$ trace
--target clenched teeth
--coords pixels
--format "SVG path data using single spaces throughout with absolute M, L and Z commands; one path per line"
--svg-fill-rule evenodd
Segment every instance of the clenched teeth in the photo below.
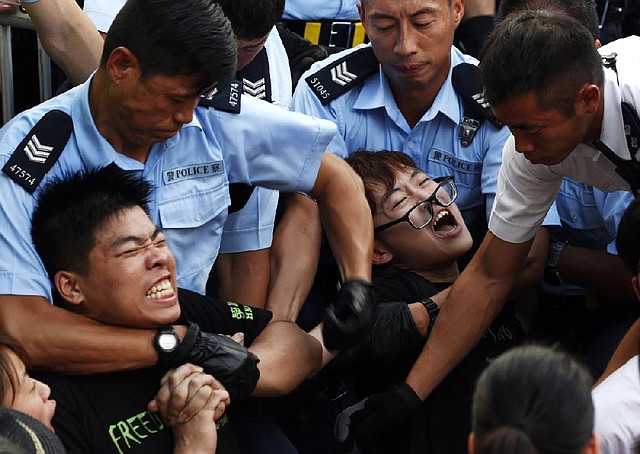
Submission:
M 174 295 L 174 290 L 169 279 L 162 282 L 153 286 L 146 292 L 146 296 L 155 299 L 165 298 Z

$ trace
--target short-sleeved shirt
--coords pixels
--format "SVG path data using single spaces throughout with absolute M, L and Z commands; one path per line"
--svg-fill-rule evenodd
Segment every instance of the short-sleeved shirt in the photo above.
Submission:
M 259 187 L 254 189 L 245 206 L 237 212 L 230 214 L 225 225 L 221 242 L 220 253 L 230 253 L 269 248 L 272 242 L 276 211 L 278 203 L 278 192 L 265 188 Z M 286 109 L 291 108 L 292 92 L 292 83 L 287 54 L 278 32 L 274 26 L 267 39 L 263 51 L 266 55 L 268 66 L 268 73 L 271 96 L 270 102 Z M 259 81 L 254 81 L 252 86 L 246 87 L 247 81 L 242 81 L 245 85 L 245 93 L 251 95 L 252 90 L 262 93 L 255 85 Z
M 558 164 L 550 166 L 530 163 L 523 154 L 516 152 L 514 138 L 510 137 L 504 147 L 502 163 L 498 178 L 498 186 L 495 203 L 490 219 L 489 228 L 495 235 L 503 240 L 514 243 L 522 243 L 532 238 L 557 195 L 563 177 L 588 184 L 606 192 L 618 190 L 630 190 L 627 182 L 615 172 L 615 165 L 591 145 L 581 144 L 573 150 L 565 160 Z M 604 113 L 601 140 L 622 158 L 628 160 L 630 156 L 625 137 L 621 107 L 621 93 L 616 74 L 611 70 L 605 68 L 604 105 Z M 626 83 L 620 79 L 620 84 L 640 97 L 640 79 Z
M 401 151 L 412 157 L 420 168 L 433 177 L 453 175 L 458 189 L 457 203 L 468 226 L 480 223 L 484 226 L 482 232 L 486 232 L 486 221 L 495 191 L 498 169 L 500 165 L 502 148 L 510 133 L 507 128 L 497 129 L 487 121 L 482 124 L 471 144 L 465 147 L 460 143 L 459 132 L 464 115 L 464 103 L 452 85 L 451 70 L 431 106 L 414 127 L 410 127 L 398 107 L 388 82 L 381 68 L 361 83 L 324 105 L 304 80 L 338 59 L 371 45 L 365 44 L 343 51 L 314 64 L 301 78 L 294 93 L 293 110 L 334 121 L 338 127 L 338 133 L 329 146 L 329 150 L 344 157 L 360 149 L 372 151 L 387 150 Z M 477 64 L 477 60 L 451 47 L 451 67 L 464 63 Z
M 592 394 L 595 412 L 594 431 L 599 437 L 601 452 L 613 454 L 634 454 L 640 435 L 640 389 L 639 359 L 636 355 L 606 378 L 603 382 L 593 389 Z
M 322 20 L 344 20 L 355 21 L 359 20 L 358 10 L 356 6 L 361 0 L 286 0 L 282 19 L 307 20 L 317 21 Z
M 278 200 L 278 192 L 265 188 L 255 188 L 251 196 L 242 209 L 230 215 L 225 225 L 221 242 L 220 252 L 229 253 L 268 248 L 272 241 L 275 216 Z M 289 109 L 291 104 L 292 92 L 292 84 L 287 55 L 275 25 L 265 43 L 264 50 L 268 60 L 268 73 L 271 95 L 271 103 Z M 84 5 L 84 11 L 93 22 L 98 30 L 106 33 L 110 27 L 115 17 L 125 3 L 125 0 L 85 0 Z
M 51 396 L 57 403 L 53 426 L 69 453 L 104 454 L 173 453 L 173 438 L 171 428 L 165 425 L 158 414 L 148 411 L 146 406 L 160 388 L 160 380 L 167 369 L 155 367 L 131 371 L 83 376 L 67 376 L 45 373 L 34 375 L 51 387 Z M 232 335 L 237 332 L 245 333 L 245 345 L 249 346 L 270 321 L 272 314 L 268 311 L 212 299 L 179 288 L 179 295 L 183 318 L 197 322 L 204 332 Z M 233 428 L 234 415 L 231 408 L 218 422 L 218 448 L 216 452 L 229 454 L 240 452 Z
M 152 183 L 154 189 L 149 205 L 151 221 L 162 227 L 178 263 L 178 285 L 203 294 L 210 270 L 218 252 L 222 230 L 230 203 L 229 184 L 235 182 L 268 187 L 286 192 L 298 191 L 307 192 L 313 187 L 324 151 L 335 131 L 332 123 L 287 111 L 247 96 L 241 96 L 241 112 L 237 114 L 201 107 L 196 108 L 191 122 L 183 126 L 175 136 L 152 146 L 145 164 L 119 153 L 101 136 L 92 119 L 88 97 L 90 81 L 17 116 L 0 130 L 0 167 L 4 165 L 34 125 L 45 113 L 55 109 L 68 113 L 72 119 L 74 129 L 60 157 L 46 175 L 44 181 L 80 170 L 115 164 L 124 170 L 135 172 Z M 49 279 L 31 241 L 30 233 L 31 217 L 38 191 L 31 195 L 5 174 L 0 173 L 0 226 L 0 294 L 51 296 Z

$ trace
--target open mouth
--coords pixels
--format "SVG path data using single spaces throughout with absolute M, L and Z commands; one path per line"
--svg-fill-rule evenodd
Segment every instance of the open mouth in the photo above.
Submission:
M 445 237 L 449 235 L 457 229 L 458 223 L 454 216 L 447 210 L 440 210 L 434 217 L 432 224 L 432 228 L 437 237 Z
M 146 292 L 146 296 L 152 299 L 161 299 L 170 297 L 174 296 L 175 292 L 169 279 L 166 279 L 155 284 Z

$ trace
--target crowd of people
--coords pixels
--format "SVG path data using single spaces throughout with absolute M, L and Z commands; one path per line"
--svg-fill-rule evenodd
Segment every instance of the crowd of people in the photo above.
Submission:
M 640 445 L 640 289 L 640 205 L 634 199 L 640 189 L 640 47 L 638 10 L 631 3 L 587 0 L 372 0 L 330 2 L 263 0 L 21 0 L 43 46 L 66 79 L 53 98 L 19 112 L 0 129 L 0 399 L 0 446 L 12 452 L 126 453 L 518 453 L 636 453 Z M 1 11 L 16 14 L 16 4 Z

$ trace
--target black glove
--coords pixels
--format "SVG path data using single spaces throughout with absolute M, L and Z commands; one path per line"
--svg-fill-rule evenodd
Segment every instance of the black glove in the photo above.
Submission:
M 370 328 L 374 303 L 373 291 L 370 283 L 363 280 L 354 279 L 345 281 L 342 285 L 337 296 L 336 301 L 327 308 L 323 324 L 322 332 L 325 347 L 330 350 L 344 350 L 354 345 L 361 340 Z
M 393 443 L 394 427 L 407 427 L 410 420 L 418 411 L 423 402 L 408 384 L 403 383 L 399 386 L 374 395 L 342 411 L 338 416 L 334 430 L 334 434 L 337 442 L 344 449 L 351 450 L 354 439 L 362 454 L 386 454 L 393 451 Z
M 186 334 L 176 349 L 172 352 L 160 355 L 158 363 L 163 366 L 174 367 L 187 363 L 191 363 L 203 367 L 204 371 L 212 376 L 222 383 L 234 402 L 238 402 L 249 396 L 255 387 L 260 376 L 257 366 L 259 360 L 257 356 L 250 352 L 243 346 L 226 336 L 202 332 L 197 324 L 190 322 Z
M 426 337 L 421 336 L 406 303 L 392 302 L 379 304 L 374 308 L 373 325 L 370 336 L 373 358 L 385 366 L 389 366 L 407 362 L 414 362 L 425 343 Z

